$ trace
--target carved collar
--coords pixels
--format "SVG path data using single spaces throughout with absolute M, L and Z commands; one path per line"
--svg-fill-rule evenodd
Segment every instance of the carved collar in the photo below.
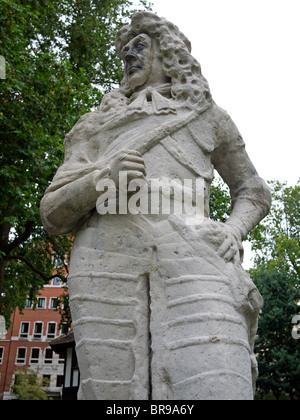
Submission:
M 156 87 L 149 87 L 139 92 L 135 93 L 131 96 L 129 105 L 127 107 L 127 111 L 140 113 L 160 115 L 163 114 L 177 114 L 177 109 L 174 101 L 171 97 L 171 84 L 166 84 Z

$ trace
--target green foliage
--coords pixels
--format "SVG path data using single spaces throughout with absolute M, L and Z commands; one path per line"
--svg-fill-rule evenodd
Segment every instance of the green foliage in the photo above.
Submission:
M 281 399 L 285 398 L 296 399 L 300 399 L 300 350 L 299 341 L 292 338 L 292 320 L 295 315 L 300 314 L 300 306 L 296 304 L 300 301 L 300 288 L 296 287 L 286 273 L 263 269 L 260 271 L 257 269 L 251 273 L 252 277 L 261 293 L 264 298 L 264 305 L 259 322 L 258 337 L 256 341 L 255 352 L 258 356 L 259 370 L 259 377 L 257 383 L 257 390 L 258 398 L 263 399 L 268 395 L 273 395 L 274 399 Z
M 293 399 L 300 398 L 300 341 L 292 338 L 292 320 L 294 316 L 300 314 L 300 278 L 299 274 L 300 248 L 300 231 L 299 227 L 300 215 L 299 210 L 300 188 L 300 181 L 293 187 L 289 187 L 284 183 L 274 181 L 269 183 L 272 192 L 273 202 L 270 213 L 267 217 L 249 236 L 252 246 L 256 253 L 254 268 L 250 270 L 250 274 L 261 293 L 265 302 L 259 322 L 258 339 L 256 343 L 260 375 L 258 381 L 258 397 L 262 399 L 268 397 L 278 399 L 286 398 Z
M 9 324 L 10 313 L 18 306 L 22 309 L 27 295 L 33 296 L 53 276 L 54 268 L 62 278 L 66 273 L 66 265 L 54 267 L 52 254 L 58 252 L 63 262 L 70 249 L 71 239 L 67 237 L 57 240 L 48 236 L 41 227 L 39 204 L 46 189 L 63 159 L 63 140 L 65 135 L 82 115 L 99 105 L 104 92 L 121 81 L 121 63 L 115 54 L 114 41 L 116 32 L 128 17 L 132 1 L 125 0 L 0 0 L 0 53 L 6 60 L 6 80 L 0 80 L 0 288 L 0 312 Z M 142 9 L 147 6 L 145 1 L 140 1 Z
M 12 387 L 13 391 L 17 396 L 18 400 L 48 400 L 47 394 L 44 389 L 49 387 L 49 380 L 45 380 L 40 376 L 38 371 L 34 371 L 26 368 L 25 370 L 20 370 L 16 372 L 15 379 L 15 383 Z
M 215 178 L 211 186 L 210 203 L 210 218 L 215 221 L 224 222 L 230 216 L 231 210 L 231 200 L 230 196 L 229 189 L 225 183 L 223 182 L 221 178 Z
M 299 284 L 300 270 L 299 263 L 300 265 L 300 209 L 299 205 L 300 199 L 300 179 L 294 187 L 287 187 L 287 184 L 274 181 L 269 183 L 271 189 L 273 201 L 271 211 L 267 217 L 249 236 L 252 245 L 252 249 L 256 252 L 255 262 L 256 266 L 266 266 L 276 269 L 283 270 Z

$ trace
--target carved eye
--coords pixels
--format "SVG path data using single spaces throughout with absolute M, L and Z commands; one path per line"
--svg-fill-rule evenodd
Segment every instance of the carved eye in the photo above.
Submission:
M 142 50 L 145 46 L 143 43 L 139 42 L 140 43 L 137 43 L 136 47 L 138 50 Z

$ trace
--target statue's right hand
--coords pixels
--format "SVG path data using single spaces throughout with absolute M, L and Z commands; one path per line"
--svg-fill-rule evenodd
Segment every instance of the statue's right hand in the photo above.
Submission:
M 135 179 L 140 179 L 146 177 L 146 172 L 144 160 L 141 154 L 135 150 L 131 150 L 123 149 L 117 153 L 111 161 L 110 165 L 110 178 L 114 181 L 117 188 L 119 184 L 119 175 L 120 171 L 126 171 L 128 184 Z
M 242 240 L 232 226 L 205 218 L 197 224 L 193 225 L 186 225 L 186 221 L 184 215 L 170 215 L 169 220 L 173 226 L 186 241 L 192 244 L 193 248 L 197 250 L 202 246 L 202 242 L 206 243 L 211 248 L 215 250 L 220 257 L 224 259 L 227 263 L 232 262 L 242 262 L 243 252 Z

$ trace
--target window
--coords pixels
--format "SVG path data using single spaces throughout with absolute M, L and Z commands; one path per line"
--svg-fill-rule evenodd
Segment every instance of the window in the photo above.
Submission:
M 78 387 L 79 385 L 79 370 L 78 368 L 74 368 L 73 370 L 72 387 Z
M 41 322 L 36 322 L 34 328 L 34 334 L 33 338 L 36 339 L 41 339 L 42 337 L 43 327 L 43 323 Z
M 64 382 L 64 376 L 62 375 L 57 375 L 56 383 L 56 387 L 62 387 Z
M 54 285 L 52 286 L 60 286 L 61 284 L 61 279 L 59 277 L 55 277 L 53 280 L 52 284 Z
M 32 348 L 31 352 L 30 363 L 31 364 L 38 364 L 39 362 L 40 353 L 40 349 L 38 348 Z
M 53 258 L 53 263 L 55 267 L 55 268 L 59 268 L 63 263 L 63 259 L 59 256 L 58 255 L 54 255 Z
M 52 364 L 53 360 L 53 350 L 49 348 L 48 347 L 45 351 L 45 356 L 44 363 L 47 364 Z
M 0 347 L 0 365 L 1 365 L 3 361 L 4 349 L 3 347 Z
M 50 301 L 50 309 L 56 309 L 57 305 L 57 298 L 51 298 Z
M 26 361 L 26 353 L 27 349 L 25 348 L 18 348 L 17 351 L 16 364 L 19 365 L 25 365 Z
M 52 339 L 55 338 L 56 330 L 56 323 L 50 323 L 48 324 L 47 337 L 48 339 Z
M 45 309 L 46 307 L 46 298 L 38 298 L 37 307 L 39 309 Z
M 32 300 L 28 298 L 26 300 L 25 309 L 31 309 L 32 305 Z
M 61 333 L 63 334 L 67 334 L 69 331 L 69 327 L 67 323 L 63 322 L 61 326 Z
M 79 385 L 79 376 L 80 376 L 77 357 L 76 358 L 76 353 L 74 348 L 68 348 L 67 351 L 65 369 L 65 382 L 64 384 L 65 388 L 76 387 L 80 386 Z
M 64 364 L 65 362 L 65 357 L 63 355 L 59 355 L 59 358 L 58 363 L 60 364 Z
M 21 325 L 20 334 L 20 338 L 28 338 L 29 332 L 30 323 L 28 322 L 22 322 Z
M 20 372 L 22 371 L 17 371 L 15 374 L 14 381 L 14 385 L 20 385 L 21 383 L 21 376 L 19 372 Z

